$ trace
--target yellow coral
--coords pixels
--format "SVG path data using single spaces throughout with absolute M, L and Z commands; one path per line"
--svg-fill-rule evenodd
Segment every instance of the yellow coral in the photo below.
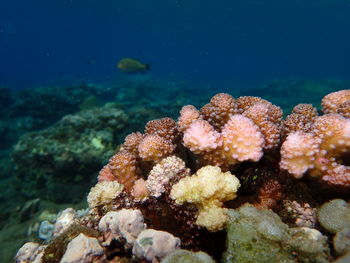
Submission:
M 173 187 L 170 195 L 172 199 L 175 199 L 176 203 L 181 204 L 186 202 L 193 203 L 198 207 L 199 211 L 196 223 L 200 226 L 207 228 L 210 231 L 217 231 L 222 229 L 227 219 L 227 209 L 222 207 L 223 206 L 223 202 L 234 199 L 237 191 L 240 186 L 239 180 L 229 172 L 223 173 L 219 167 L 213 166 L 205 166 L 198 170 L 196 174 L 183 178 L 176 184 Z
M 93 187 L 92 187 L 88 195 L 87 200 L 90 208 L 92 208 L 105 204 L 109 203 L 114 199 L 123 191 L 124 187 L 121 183 L 120 185 L 117 181 L 103 181 L 98 183 Z

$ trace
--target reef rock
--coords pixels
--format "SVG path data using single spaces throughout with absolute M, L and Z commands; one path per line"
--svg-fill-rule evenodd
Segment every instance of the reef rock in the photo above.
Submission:
M 261 210 L 249 205 L 246 205 L 237 210 L 229 209 L 229 220 L 227 226 L 227 241 L 226 245 L 227 249 L 223 257 L 223 262 L 237 262 L 244 263 L 253 262 L 257 263 L 280 262 L 312 262 L 327 263 L 330 256 L 330 252 L 327 241 L 327 237 L 323 236 L 320 232 L 314 229 L 304 227 L 302 228 L 290 228 L 282 222 L 279 216 L 270 210 Z
M 201 251 L 197 252 L 194 252 L 181 249 L 179 249 L 174 251 L 174 252 L 170 254 L 161 261 L 161 263 L 179 263 L 177 262 L 186 263 L 215 263 L 215 261 L 207 254 Z
M 141 232 L 138 236 L 135 243 L 132 251 L 134 256 L 135 256 L 139 259 L 144 259 L 148 261 L 153 261 L 157 259 L 160 260 L 180 247 L 181 242 L 179 238 L 175 237 L 169 233 L 163 231 L 159 231 L 152 229 L 148 229 Z
M 63 232 L 71 226 L 74 222 L 75 216 L 76 214 L 74 209 L 72 208 L 68 208 L 59 213 L 56 222 L 54 226 L 54 236 L 56 236 Z
M 335 234 L 345 228 L 350 228 L 350 205 L 343 200 L 339 199 L 334 199 L 324 204 L 319 208 L 318 213 L 318 220 L 322 226 L 328 231 Z
M 131 247 L 134 243 L 137 237 L 147 226 L 143 223 L 144 220 L 141 211 L 137 210 L 127 209 L 123 209 L 116 212 L 112 211 L 103 216 L 99 223 L 98 229 L 103 233 L 104 237 L 104 241 L 103 245 L 109 246 L 113 240 L 117 240 L 123 237 L 126 241 L 126 246 Z
M 95 238 L 88 237 L 83 234 L 80 234 L 70 242 L 67 247 L 66 251 L 61 260 L 60 263 L 89 263 L 93 262 L 95 263 L 102 262 L 106 262 L 106 260 L 103 249 Z
M 15 257 L 15 263 L 41 263 L 41 257 L 42 257 L 45 246 L 42 246 L 37 243 L 31 242 L 27 242 L 19 249 Z

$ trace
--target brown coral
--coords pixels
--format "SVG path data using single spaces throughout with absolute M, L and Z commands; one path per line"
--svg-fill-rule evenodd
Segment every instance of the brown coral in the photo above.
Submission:
M 122 148 L 136 155 L 138 154 L 138 146 L 144 137 L 144 136 L 142 133 L 138 132 L 134 132 L 125 137 L 124 145 L 123 143 Z
M 327 95 L 322 99 L 322 111 L 325 113 L 336 113 L 341 104 L 345 103 L 346 101 L 350 100 L 350 90 L 343 90 L 335 92 L 334 92 Z
M 350 118 L 350 100 L 345 101 L 344 103 L 340 104 L 338 108 L 337 109 L 337 113 L 347 118 Z
M 114 175 L 117 181 L 125 186 L 125 189 L 129 192 L 130 192 L 133 186 L 134 182 L 138 179 L 137 172 L 137 167 L 136 156 L 133 154 L 125 150 L 124 150 L 117 152 L 114 156 L 113 155 L 109 161 L 108 165 L 110 169 Z
M 243 97 L 239 97 L 236 101 L 238 108 L 238 113 L 242 113 L 246 111 L 255 104 L 257 103 L 261 104 L 265 104 L 268 108 L 268 112 L 267 116 L 269 121 L 271 121 L 275 123 L 279 123 L 281 121 L 283 113 L 280 107 L 274 105 L 268 101 L 263 99 L 259 97 L 247 96 L 241 96 Z
M 158 136 L 163 138 L 172 143 L 175 143 L 178 137 L 178 132 L 176 122 L 171 118 L 165 117 L 167 118 L 163 118 L 149 121 L 146 125 L 145 128 L 145 134 L 148 135 L 158 135 Z
M 243 115 L 251 119 L 259 128 L 265 139 L 265 143 L 264 148 L 266 149 L 270 149 L 275 147 L 279 145 L 280 139 L 280 129 L 278 113 L 274 112 L 278 109 L 272 108 L 272 104 L 263 103 L 259 102 L 254 104 L 248 108 L 243 113 Z
M 217 129 L 219 130 L 223 127 L 233 114 L 237 113 L 237 106 L 234 99 L 230 94 L 224 93 L 219 93 L 217 94 L 211 98 L 210 103 L 209 103 L 202 107 L 201 112 L 206 120 Z
M 327 152 L 327 154 L 336 157 L 343 152 L 350 150 L 350 120 L 345 118 L 338 114 L 327 114 L 317 118 L 315 121 L 315 135 L 321 139 L 320 149 Z
M 271 178 L 266 180 L 265 180 L 262 185 L 259 189 L 258 198 L 259 202 L 255 205 L 261 208 L 267 209 L 271 209 L 275 207 L 276 206 L 278 201 L 281 200 L 283 195 L 282 190 L 283 189 L 282 185 L 277 179 Z
M 310 104 L 297 104 L 293 109 L 292 113 L 286 117 L 286 118 L 283 123 L 283 131 L 284 135 L 287 135 L 292 132 L 299 131 L 309 132 L 313 130 L 314 128 L 314 122 L 316 118 L 318 115 L 316 108 L 315 108 Z
M 175 149 L 175 145 L 174 145 L 170 142 L 164 138 L 157 135 L 147 135 L 141 142 L 138 147 L 139 155 L 140 158 L 145 161 L 153 161 L 157 162 L 173 153 Z

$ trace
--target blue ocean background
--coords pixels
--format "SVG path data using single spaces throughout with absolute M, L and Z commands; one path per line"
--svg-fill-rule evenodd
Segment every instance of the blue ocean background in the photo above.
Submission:
M 320 110 L 320 99 L 329 92 L 350 88 L 350 0 L 149 0 L 0 0 L 0 225 L 0 262 L 12 262 L 13 255 L 22 244 L 37 235 L 40 214 L 46 211 L 56 214 L 65 207 L 86 208 L 86 196 L 89 189 L 96 181 L 96 175 L 110 155 L 103 156 L 93 153 L 99 158 L 83 158 L 81 167 L 73 166 L 62 158 L 62 180 L 54 176 L 61 171 L 51 170 L 55 161 L 44 159 L 65 144 L 59 141 L 80 133 L 74 128 L 75 121 L 82 116 L 92 123 L 104 118 L 102 105 L 108 101 L 111 112 L 123 111 L 128 117 L 109 146 L 111 154 L 123 140 L 125 135 L 135 130 L 142 130 L 146 122 L 152 119 L 168 116 L 176 118 L 182 105 L 191 104 L 199 107 L 207 103 L 211 96 L 219 92 L 230 92 L 235 98 L 243 95 L 260 96 L 282 107 L 286 116 L 297 103 L 312 103 Z M 128 56 L 150 65 L 151 69 L 144 74 L 126 74 L 115 67 L 119 60 Z M 51 141 L 55 142 L 42 159 L 38 158 L 36 146 L 45 148 Z M 69 159 L 73 150 L 66 155 L 58 150 L 60 156 Z M 74 177 L 75 169 L 86 174 Z M 70 185 L 66 189 L 56 187 L 57 180 L 62 186 Z M 89 127 L 91 134 L 102 132 Z
M 63 79 L 75 80 L 79 77 L 85 81 L 103 82 L 113 80 L 122 74 L 114 67 L 118 60 L 124 57 L 135 57 L 152 65 L 151 74 L 157 78 L 180 78 L 188 81 L 211 84 L 217 87 L 251 83 L 286 77 L 316 78 L 347 78 L 350 73 L 350 1 L 278 1 L 240 0 L 236 1 L 220 0 L 215 1 L 183 0 L 144 1 L 92 0 L 57 0 L 49 1 L 1 0 L 0 5 L 0 83 L 16 88 L 24 88 Z

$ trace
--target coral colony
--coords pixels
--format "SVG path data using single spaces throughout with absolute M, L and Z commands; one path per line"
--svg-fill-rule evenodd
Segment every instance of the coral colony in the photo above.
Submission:
M 80 215 L 72 209 L 64 210 L 57 218 L 52 236 L 42 244 L 30 242 L 25 244 L 16 254 L 16 262 L 154 262 L 334 262 L 350 262 L 350 205 L 342 199 L 349 198 L 350 182 L 349 152 L 350 148 L 350 90 L 342 90 L 325 96 L 322 101 L 322 115 L 310 104 L 300 104 L 295 106 L 291 114 L 284 118 L 281 108 L 261 98 L 248 96 L 236 98 L 224 93 L 217 94 L 199 110 L 189 104 L 182 108 L 177 122 L 169 117 L 147 122 L 144 133 L 135 132 L 128 135 L 120 148 L 98 174 L 98 182 L 91 190 L 87 197 L 89 211 Z

